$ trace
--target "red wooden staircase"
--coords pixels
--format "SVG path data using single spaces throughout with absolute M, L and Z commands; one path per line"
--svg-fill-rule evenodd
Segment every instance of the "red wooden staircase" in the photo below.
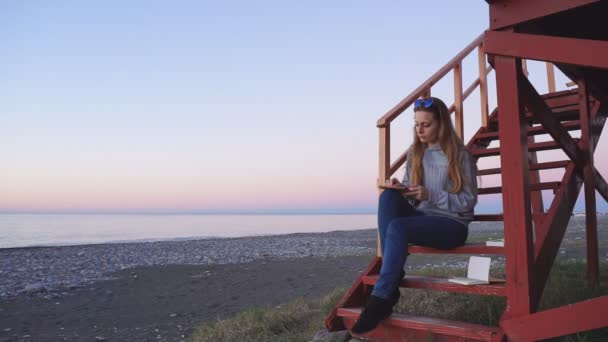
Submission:
M 407 160 L 407 150 L 391 164 L 390 128 L 393 121 L 419 98 L 430 96 L 433 85 L 449 74 L 454 76 L 454 103 L 450 109 L 455 115 L 455 126 L 459 136 L 464 137 L 464 100 L 478 88 L 480 97 L 481 126 L 468 142 L 467 147 L 476 159 L 500 156 L 500 167 L 478 170 L 478 176 L 500 175 L 503 186 L 481 187 L 478 195 L 502 194 L 503 213 L 476 216 L 475 221 L 504 221 L 505 247 L 488 247 L 480 243 L 471 243 L 448 251 L 416 246 L 409 246 L 409 253 L 478 254 L 497 254 L 505 256 L 506 282 L 487 285 L 466 286 L 448 282 L 446 278 L 407 274 L 400 283 L 399 287 L 506 297 L 507 306 L 498 326 L 493 327 L 428 317 L 394 314 L 376 329 L 365 336 L 376 341 L 478 341 L 534 341 L 608 326 L 608 317 L 605 313 L 608 295 L 545 311 L 538 311 L 538 305 L 581 187 L 585 189 L 587 248 L 587 275 L 590 283 L 597 283 L 599 266 L 595 190 L 608 202 L 608 184 L 594 166 L 594 153 L 608 114 L 608 26 L 601 24 L 608 13 L 608 3 L 588 0 L 554 1 L 526 0 L 490 0 L 490 28 L 379 120 L 380 146 L 379 185 L 391 178 Z M 326 324 L 330 332 L 352 327 L 378 278 L 382 260 L 379 247 L 378 254 L 326 319 Z M 525 59 L 547 62 L 549 93 L 539 94 L 527 76 Z M 479 77 L 464 91 L 462 85 L 462 60 L 476 49 L 479 63 Z M 555 66 L 574 82 L 575 88 L 556 92 L 552 75 Z M 494 69 L 496 76 L 497 108 L 489 114 L 487 76 Z M 539 162 L 539 153 L 552 150 L 564 151 L 565 157 L 561 160 Z M 562 169 L 563 175 L 559 181 L 541 181 L 540 171 Z M 552 191 L 554 200 L 545 207 L 541 191 Z M 580 138 L 572 138 L 572 131 L 580 132 Z M 549 137 L 549 141 L 535 141 L 539 137 Z

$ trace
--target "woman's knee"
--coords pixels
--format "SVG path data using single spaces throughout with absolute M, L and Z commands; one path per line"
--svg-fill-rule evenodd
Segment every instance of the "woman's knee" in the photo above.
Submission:
M 392 189 L 385 189 L 381 194 L 379 200 L 380 205 L 386 205 L 394 203 L 397 203 L 397 201 L 401 200 L 402 196 L 400 192 L 398 190 Z

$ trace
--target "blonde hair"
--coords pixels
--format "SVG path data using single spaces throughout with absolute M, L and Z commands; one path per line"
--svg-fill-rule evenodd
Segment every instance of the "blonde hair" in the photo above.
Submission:
M 427 111 L 433 113 L 433 118 L 438 121 L 439 126 L 438 137 L 438 142 L 441 148 L 446 155 L 448 160 L 448 178 L 451 184 L 451 189 L 447 190 L 452 193 L 457 193 L 461 191 L 463 187 L 463 179 L 461 167 L 461 160 L 462 156 L 461 152 L 466 148 L 462 141 L 455 132 L 448 109 L 444 102 L 439 99 L 434 97 L 430 97 L 433 101 L 432 105 L 428 108 L 420 107 L 415 108 L 414 111 Z M 416 132 L 416 128 L 414 126 L 414 140 L 410 149 L 411 163 L 411 169 L 410 184 L 421 185 L 424 180 L 424 174 L 422 164 L 425 146 L 420 140 Z

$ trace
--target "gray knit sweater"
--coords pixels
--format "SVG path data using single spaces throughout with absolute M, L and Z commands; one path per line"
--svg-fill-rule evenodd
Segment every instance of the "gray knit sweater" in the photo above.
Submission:
M 460 152 L 460 157 L 463 180 L 463 187 L 461 191 L 457 193 L 451 193 L 447 191 L 451 188 L 451 183 L 448 178 L 448 162 L 446 154 L 443 152 L 439 144 L 434 145 L 425 149 L 422 162 L 424 174 L 424 185 L 429 193 L 429 198 L 425 201 L 416 202 L 416 209 L 423 212 L 427 215 L 434 215 L 445 216 L 456 220 L 466 225 L 473 220 L 474 214 L 474 207 L 477 202 L 477 197 L 476 164 L 470 153 L 465 149 Z M 411 152 L 406 163 L 406 168 L 403 180 L 403 185 L 410 185 L 411 161 Z

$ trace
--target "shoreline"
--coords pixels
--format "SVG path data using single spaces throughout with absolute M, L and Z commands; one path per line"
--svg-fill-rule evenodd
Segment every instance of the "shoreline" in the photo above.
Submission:
M 115 240 L 111 241 L 71 244 L 58 244 L 18 246 L 12 247 L 0 247 L 0 252 L 7 250 L 33 249 L 46 248 L 77 247 L 99 246 L 108 245 L 140 244 L 145 243 L 174 242 L 208 240 L 244 239 L 248 238 L 271 237 L 275 237 L 312 234 L 314 235 L 321 234 L 327 234 L 343 232 L 348 232 L 377 230 L 377 228 L 363 228 L 359 229 L 337 230 L 332 230 L 325 232 L 302 232 L 273 234 L 260 234 L 240 236 L 196 236 L 188 237 L 166 238 L 123 240 Z

